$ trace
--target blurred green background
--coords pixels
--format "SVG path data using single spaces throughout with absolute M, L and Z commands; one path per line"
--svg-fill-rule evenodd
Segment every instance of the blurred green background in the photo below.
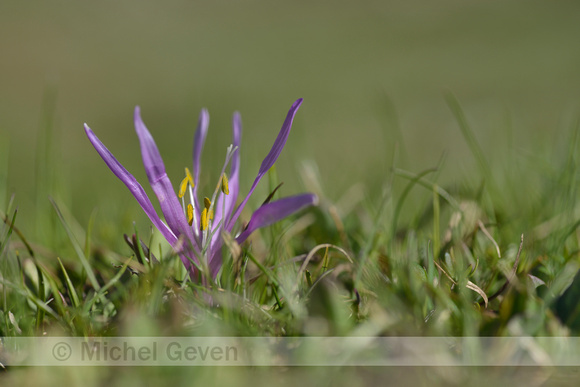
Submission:
M 231 114 L 240 110 L 244 124 L 242 148 L 242 193 L 247 191 L 293 100 L 304 98 L 287 146 L 277 164 L 285 195 L 303 191 L 299 175 L 301 161 L 315 161 L 330 199 L 338 199 L 350 185 L 361 181 L 371 190 L 381 185 L 391 166 L 396 142 L 400 144 L 396 165 L 415 171 L 434 166 L 444 151 L 449 155 L 441 180 L 450 181 L 468 175 L 476 165 L 445 102 L 444 94 L 451 91 L 458 97 L 488 158 L 501 169 L 507 152 L 523 158 L 551 154 L 557 147 L 557 137 L 575 124 L 580 111 L 580 3 L 576 1 L 469 1 L 462 0 L 422 1 L 184 1 L 0 1 L 0 134 L 3 156 L 9 160 L 8 194 L 15 193 L 22 224 L 33 223 L 40 210 L 50 210 L 45 193 L 63 197 L 83 224 L 94 207 L 113 220 L 120 210 L 131 209 L 125 221 L 137 217 L 146 221 L 126 189 L 107 169 L 85 137 L 82 125 L 85 121 L 125 166 L 147 187 L 132 121 L 133 106 L 140 104 L 145 121 L 157 141 L 174 185 L 183 177 L 183 167 L 190 165 L 193 134 L 200 109 L 207 106 L 212 119 L 203 164 L 205 188 L 215 185 L 231 135 Z M 260 203 L 267 194 L 265 183 L 252 203 Z

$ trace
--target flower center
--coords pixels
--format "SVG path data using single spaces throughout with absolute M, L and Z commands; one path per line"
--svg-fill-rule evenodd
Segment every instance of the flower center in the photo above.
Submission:
M 216 228 L 212 227 L 214 216 L 215 205 L 217 196 L 220 190 L 225 195 L 229 195 L 229 182 L 225 170 L 230 161 L 234 151 L 237 149 L 231 145 L 227 148 L 226 159 L 217 184 L 211 198 L 205 197 L 203 201 L 203 205 L 196 200 L 195 183 L 192 175 L 187 167 L 185 169 L 185 177 L 181 182 L 179 187 L 178 196 L 181 200 L 183 210 L 187 218 L 188 223 L 191 227 L 196 239 L 200 245 L 203 254 L 207 253 L 211 246 L 210 245 L 214 232 L 219 232 Z M 222 214 L 219 221 L 222 225 L 228 219 L 225 219 L 225 200 L 223 200 Z M 186 203 L 186 195 L 188 199 Z
M 193 190 L 195 184 L 192 176 L 187 166 L 185 169 L 185 178 L 181 181 L 179 189 L 178 196 L 181 199 L 184 212 L 187 216 L 187 219 L 190 226 L 194 227 L 197 235 L 197 223 Z M 201 217 L 199 225 L 199 229 L 202 233 L 209 228 L 210 223 L 214 217 L 214 207 L 212 202 L 208 197 L 204 197 L 204 208 L 201 213 Z M 228 195 L 229 193 L 229 184 L 227 176 L 225 172 L 223 172 L 216 187 L 216 192 L 221 189 L 223 194 Z M 189 194 L 189 202 L 186 206 L 185 199 L 186 193 Z

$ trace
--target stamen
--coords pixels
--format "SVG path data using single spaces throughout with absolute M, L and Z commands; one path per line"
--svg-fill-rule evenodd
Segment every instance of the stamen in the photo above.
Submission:
M 211 230 L 210 225 L 211 222 L 214 218 L 214 206 L 217 195 L 220 189 L 226 194 L 230 193 L 227 178 L 225 174 L 225 170 L 231 159 L 233 152 L 237 149 L 230 145 L 227 149 L 226 159 L 222 169 L 220 178 L 218 181 L 210 201 L 208 197 L 204 198 L 204 209 L 202 212 L 200 222 L 200 229 L 203 233 L 202 242 L 202 246 L 204 246 L 203 254 L 211 254 L 211 241 L 214 233 L 220 230 Z M 225 212 L 225 200 L 224 203 L 224 214 Z M 224 224 L 221 220 L 219 224 Z
M 192 188 L 195 187 L 194 179 L 193 178 L 188 168 L 186 166 L 185 168 L 186 177 L 189 181 L 189 183 Z
M 179 192 L 178 194 L 179 198 L 183 198 L 186 192 L 188 185 L 188 177 L 185 177 L 180 184 Z
M 179 195 L 178 193 L 179 198 L 183 198 L 187 190 L 188 186 L 193 187 L 195 186 L 192 175 L 191 174 L 188 168 L 186 166 L 185 171 L 186 176 L 185 177 L 180 184 Z
M 193 230 L 197 238 L 197 236 L 199 236 L 198 228 L 197 228 L 197 212 L 194 207 L 193 212 L 193 222 L 196 226 L 196 227 L 193 227 Z M 195 205 L 195 200 L 194 198 L 192 186 L 190 184 L 189 189 L 189 193 L 190 203 L 193 205 L 191 206 Z
M 193 208 L 192 204 L 188 204 L 187 208 L 187 212 L 188 222 L 190 226 L 192 225 L 193 221 Z
M 221 188 L 222 192 L 226 195 L 229 195 L 229 190 L 228 179 L 226 173 L 224 172 L 222 176 L 221 183 Z
M 201 230 L 204 231 L 208 228 L 208 209 L 206 208 L 203 209 L 201 216 Z M 204 233 L 204 237 L 205 239 L 205 235 Z

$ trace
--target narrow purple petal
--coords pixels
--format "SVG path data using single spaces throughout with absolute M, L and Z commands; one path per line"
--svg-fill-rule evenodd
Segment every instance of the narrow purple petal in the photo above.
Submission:
M 199 116 L 198 123 L 194 138 L 193 151 L 193 176 L 195 185 L 193 190 L 194 192 L 195 207 L 199 217 L 199 210 L 200 208 L 198 199 L 197 194 L 201 165 L 201 156 L 208 130 L 209 122 L 209 114 L 206 109 L 202 109 Z
M 232 214 L 239 192 L 240 151 L 242 126 L 240 113 L 236 112 L 233 117 L 233 146 L 238 149 L 234 151 L 232 157 L 229 180 L 229 195 L 225 195 L 220 191 L 216 202 L 215 211 L 214 225 L 218 225 L 222 218 L 222 213 L 224 209 L 224 199 L 225 201 L 225 210 L 224 223 L 220 224 L 220 229 L 215 232 L 212 238 L 211 246 L 210 269 L 215 263 L 211 262 L 215 257 L 222 255 L 215 252 L 219 250 L 222 241 L 221 236 L 221 231 Z
M 96 150 L 110 169 L 128 188 L 151 221 L 172 246 L 177 242 L 177 237 L 159 217 L 146 193 L 142 187 L 137 181 L 132 174 L 127 171 L 110 152 L 87 125 L 84 124 L 85 131 L 90 141 Z
M 144 166 L 151 186 L 159 201 L 161 209 L 169 227 L 178 236 L 185 235 L 192 244 L 195 243 L 192 231 L 188 224 L 184 212 L 171 183 L 165 171 L 164 164 L 157 147 L 150 133 L 141 119 L 139 107 L 136 107 L 134 118 L 136 131 L 139 138 Z
M 252 232 L 259 228 L 270 225 L 306 207 L 317 204 L 318 200 L 317 196 L 313 194 L 308 193 L 284 198 L 264 205 L 255 211 L 250 220 L 246 228 L 235 240 L 239 243 L 244 242 Z
M 220 243 L 220 246 L 215 248 L 216 249 L 212 250 L 212 254 L 209 261 L 209 269 L 214 279 L 216 276 L 223 264 L 222 259 L 222 247 Z M 221 241 L 221 237 L 220 235 L 220 239 Z
M 263 161 L 260 168 L 259 173 L 262 174 L 266 173 L 274 164 L 281 152 L 286 143 L 286 141 L 289 135 L 294 117 L 298 109 L 302 105 L 303 99 L 301 98 L 294 102 L 290 109 L 279 133 L 270 151 Z
M 260 168 L 257 176 L 249 192 L 246 197 L 238 207 L 227 225 L 227 229 L 231 230 L 257 185 L 265 173 L 273 166 L 280 154 L 286 142 L 289 135 L 294 117 L 303 100 L 302 97 L 294 102 L 289 111 L 278 135 L 270 151 L 263 161 Z
M 139 106 L 136 106 L 134 113 L 134 121 L 137 134 L 138 134 L 142 151 L 142 156 L 147 176 L 150 181 L 154 181 L 158 179 L 166 173 L 163 161 L 154 140 L 141 119 Z
M 233 210 L 239 194 L 239 181 L 240 159 L 241 138 L 242 132 L 242 128 L 241 115 L 237 112 L 235 112 L 233 118 L 233 145 L 237 148 L 232 157 L 231 167 L 229 181 L 230 194 L 226 200 L 226 215 L 225 219 L 228 220 Z
M 215 209 L 215 219 L 214 224 L 217 224 L 222 218 L 222 214 L 225 198 L 225 221 L 228 221 L 234 208 L 239 192 L 239 180 L 240 158 L 241 135 L 242 127 L 240 114 L 236 112 L 233 118 L 233 146 L 238 149 L 233 152 L 230 170 L 230 174 L 228 178 L 229 184 L 229 195 L 224 195 L 221 191 L 219 194 Z

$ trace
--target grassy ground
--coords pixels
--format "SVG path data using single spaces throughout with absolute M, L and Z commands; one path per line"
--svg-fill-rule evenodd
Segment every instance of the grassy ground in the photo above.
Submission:
M 224 254 L 224 272 L 208 287 L 185 280 L 182 264 L 149 228 L 135 229 L 120 225 L 111 232 L 120 240 L 123 233 L 136 233 L 147 248 L 139 250 L 132 242 L 115 250 L 95 236 L 100 219 L 97 212 L 86 225 L 78 223 L 64 200 L 50 198 L 51 212 L 38 215 L 44 237 L 25 234 L 18 227 L 17 198 L 5 204 L 1 236 L 1 336 L 64 335 L 97 336 L 169 335 L 222 336 L 362 336 L 385 335 L 412 336 L 487 336 L 510 335 L 555 336 L 576 335 L 580 330 L 580 308 L 576 301 L 580 295 L 578 209 L 576 202 L 578 187 L 578 126 L 572 128 L 557 148 L 552 165 L 528 156 L 522 164 L 515 159 L 502 171 L 493 170 L 480 147 L 458 101 L 450 94 L 446 100 L 457 121 L 457 126 L 479 167 L 470 177 L 448 185 L 438 186 L 438 176 L 445 167 L 445 160 L 425 171 L 408 171 L 398 168 L 396 156 L 377 196 L 366 193 L 366 182 L 357 182 L 336 201 L 330 200 L 314 165 L 305 165 L 302 172 L 303 184 L 322 199 L 319 206 L 259 232 L 237 252 L 233 249 Z M 413 372 L 412 380 L 467 380 L 479 373 L 453 369 Z M 330 370 L 296 369 L 290 370 L 254 371 L 265 379 L 280 374 L 290 379 L 306 377 L 316 381 Z M 344 371 L 346 380 L 371 379 L 377 375 L 374 369 Z M 240 369 L 219 375 L 225 382 L 244 377 L 251 381 L 256 375 Z M 96 386 L 110 379 L 121 381 L 131 370 L 117 370 L 110 375 L 91 378 Z M 151 371 L 156 377 L 189 380 L 191 372 Z M 13 381 L 30 375 L 25 369 L 10 369 L 0 377 Z M 55 382 L 85 377 L 72 370 L 55 372 Z M 217 377 L 214 369 L 194 372 L 199 381 Z M 551 377 L 553 370 L 535 375 L 532 380 L 541 381 Z M 277 174 L 271 172 L 265 185 L 276 187 Z M 147 254 L 154 254 L 161 262 L 150 265 Z M 390 370 L 404 380 L 410 376 Z M 498 370 L 498 378 L 505 377 L 506 370 Z

